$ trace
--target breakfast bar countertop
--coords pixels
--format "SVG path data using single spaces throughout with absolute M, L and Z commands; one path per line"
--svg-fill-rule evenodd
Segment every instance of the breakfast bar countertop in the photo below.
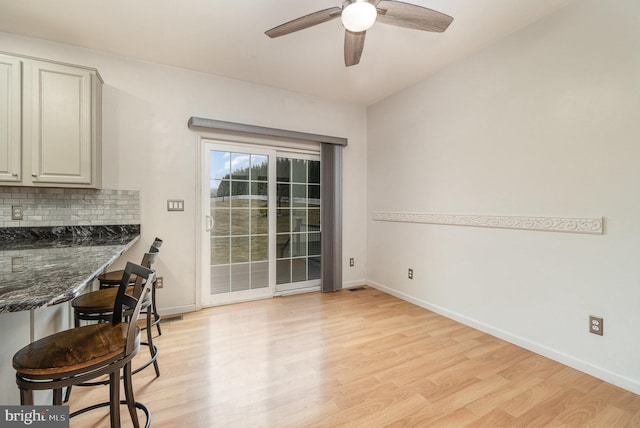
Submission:
M 80 232 L 76 229 L 68 229 L 56 234 L 29 231 L 28 235 L 13 239 L 4 235 L 0 244 L 0 313 L 30 310 L 71 300 L 105 270 L 140 238 L 139 224 L 123 227 L 81 228 Z

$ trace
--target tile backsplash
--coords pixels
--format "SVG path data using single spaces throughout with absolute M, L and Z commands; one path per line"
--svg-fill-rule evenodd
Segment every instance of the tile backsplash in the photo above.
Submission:
M 140 210 L 139 191 L 127 190 L 62 189 L 58 188 L 6 187 L 0 186 L 0 227 L 74 226 L 140 224 Z M 23 220 L 11 220 L 12 206 L 21 205 L 23 213 Z

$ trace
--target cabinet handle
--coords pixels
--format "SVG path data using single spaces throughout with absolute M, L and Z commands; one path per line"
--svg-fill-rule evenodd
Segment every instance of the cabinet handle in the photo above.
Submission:
M 35 178 L 36 176 L 37 178 L 37 174 L 36 173 L 32 173 L 31 176 Z
M 17 177 L 19 175 L 16 173 L 12 173 L 13 178 L 14 177 Z

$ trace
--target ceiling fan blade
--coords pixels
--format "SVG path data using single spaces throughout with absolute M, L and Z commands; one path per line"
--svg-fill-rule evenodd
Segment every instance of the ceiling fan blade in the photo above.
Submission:
M 309 14 L 285 23 L 269 30 L 265 32 L 266 35 L 272 38 L 278 37 L 311 27 L 334 19 L 340 16 L 342 9 L 339 7 L 332 7 Z
M 398 1 L 386 0 L 382 0 L 377 4 L 378 12 L 377 21 L 387 24 L 408 28 L 426 31 L 439 32 L 444 32 L 454 19 L 450 16 L 424 7 Z
M 345 64 L 347 67 L 358 64 L 360 60 L 363 51 L 365 39 L 366 31 L 358 32 L 352 32 L 348 30 L 345 30 L 345 37 L 344 54 Z

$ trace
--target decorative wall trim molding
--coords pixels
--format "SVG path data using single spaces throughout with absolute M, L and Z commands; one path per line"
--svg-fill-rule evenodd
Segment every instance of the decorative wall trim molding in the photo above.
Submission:
M 577 218 L 508 216 L 468 215 L 455 214 L 429 213 L 373 212 L 373 221 L 417 223 L 445 225 L 481 227 L 514 229 L 589 234 L 597 234 L 602 235 L 604 231 L 604 218 Z

